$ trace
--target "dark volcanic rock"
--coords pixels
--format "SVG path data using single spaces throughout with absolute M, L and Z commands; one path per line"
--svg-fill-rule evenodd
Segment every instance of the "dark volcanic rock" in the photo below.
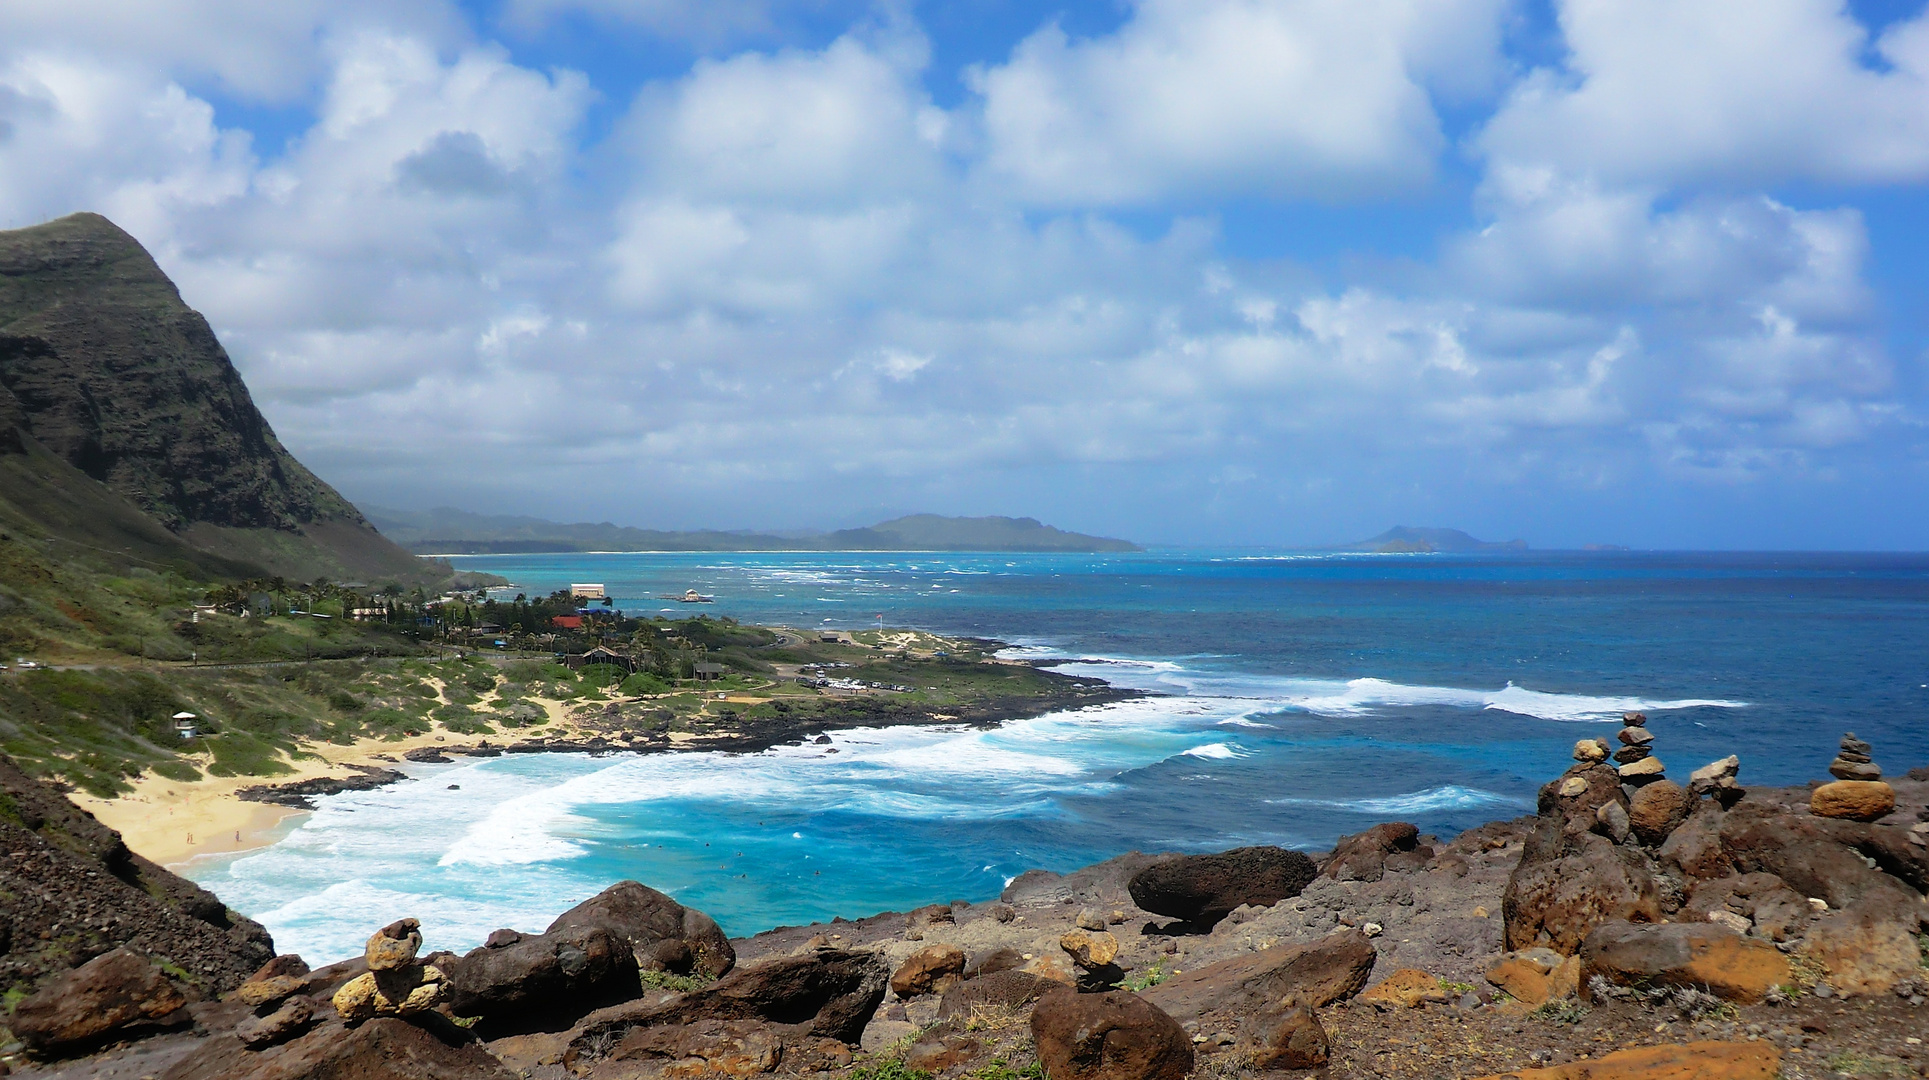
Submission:
M 0 893 L 9 897 L 0 907 L 0 939 L 10 947 L 0 956 L 0 985 L 29 987 L 121 946 L 142 956 L 164 956 L 183 967 L 207 994 L 230 990 L 274 954 L 268 934 L 259 925 L 229 911 L 214 895 L 129 851 L 118 834 L 72 804 L 61 793 L 21 772 L 12 760 L 0 754 L 0 854 Z
M 1249 1025 L 1248 1052 L 1253 1065 L 1259 1069 L 1310 1069 L 1322 1067 L 1328 1062 L 1329 1038 L 1311 1009 L 1292 1003 L 1281 1003 L 1259 1016 Z
M 955 984 L 942 993 L 937 1014 L 940 1019 L 969 1020 L 975 1010 L 982 1008 L 1005 1009 L 1018 1009 L 1031 1004 L 1046 993 L 1062 984 L 1022 970 L 1006 969 Z
M 1040 999 L 1032 1012 L 1031 1028 L 1038 1056 L 1050 1080 L 1182 1080 L 1194 1067 L 1191 1039 L 1175 1019 L 1138 995 L 1122 991 L 1083 995 L 1063 987 Z
M 1318 867 L 1305 854 L 1267 845 L 1234 849 L 1217 854 L 1180 856 L 1150 865 L 1131 877 L 1128 888 L 1133 901 L 1146 911 L 1174 917 L 1199 930 L 1207 930 L 1240 905 L 1268 906 L 1298 894 L 1319 875 Z
M 1248 956 L 1236 957 L 1183 972 L 1143 992 L 1143 996 L 1185 1023 L 1213 1014 L 1250 1015 L 1270 1004 L 1290 999 L 1314 1009 L 1355 995 L 1366 985 L 1378 956 L 1370 940 L 1358 930 L 1345 930 L 1307 944 L 1276 946 Z
M 878 956 L 867 952 L 820 950 L 807 954 L 780 958 L 734 971 L 712 987 L 684 994 L 653 994 L 588 1015 L 570 1031 L 570 1060 L 597 1057 L 600 1048 L 621 1039 L 637 1028 L 693 1024 L 704 1021 L 755 1020 L 796 1027 L 809 1035 L 855 1045 L 885 995 L 887 971 Z
M 557 917 L 544 933 L 548 935 L 566 934 L 593 929 L 603 929 L 629 942 L 640 968 L 647 970 L 663 970 L 682 975 L 696 974 L 716 978 L 727 974 L 735 964 L 735 951 L 715 921 L 701 911 L 681 905 L 669 896 L 634 881 L 620 881 Z
M 1633 846 L 1618 844 L 1594 830 L 1602 819 L 1601 808 L 1611 806 L 1625 815 L 1627 801 L 1616 773 L 1610 766 L 1582 764 L 1541 788 L 1538 814 L 1503 896 L 1505 940 L 1509 950 L 1545 946 L 1571 956 L 1593 929 L 1613 919 L 1650 923 L 1662 917 L 1659 889 L 1644 855 Z
M 811 1034 L 806 1026 L 774 1024 L 766 1021 L 706 1019 L 683 1024 L 636 1028 L 623 1037 L 601 1061 L 591 1076 L 631 1080 L 652 1080 L 657 1077 L 686 1077 L 697 1074 L 738 1077 L 777 1071 L 780 1063 L 788 1073 L 820 1073 L 849 1066 L 853 1054 L 842 1042 Z
M 1589 935 L 1581 948 L 1580 984 L 1586 994 L 1597 976 L 1614 985 L 1645 988 L 1667 986 L 1697 988 L 1727 1000 L 1757 1003 L 1772 989 L 1790 980 L 1789 961 L 1770 942 L 1741 936 L 1727 928 L 1707 923 L 1681 923 L 1643 926 L 1615 920 L 1601 926 Z
M 111 1040 L 151 1033 L 159 1029 L 191 1023 L 185 995 L 158 968 L 143 957 L 124 949 L 115 949 L 55 979 L 19 1004 L 7 1022 L 13 1033 L 36 1055 L 47 1059 L 69 1056 Z
M 1410 823 L 1394 822 L 1377 825 L 1359 834 L 1342 837 L 1322 868 L 1321 875 L 1343 881 L 1377 881 L 1382 878 L 1388 856 L 1401 852 L 1414 852 L 1417 846 L 1418 828 Z
M 515 1076 L 479 1046 L 467 1042 L 461 1030 L 443 1020 L 434 1033 L 422 1026 L 391 1018 L 377 1018 L 348 1029 L 333 1019 L 290 1041 L 256 1050 L 233 1038 L 208 1038 L 194 1051 L 160 1074 L 155 1080 L 515 1080 Z
M 370 766 L 344 766 L 355 771 L 356 775 L 345 777 L 322 777 L 276 785 L 252 785 L 238 790 L 235 796 L 243 800 L 281 805 L 302 809 L 315 809 L 313 797 L 353 791 L 371 790 L 412 779 L 400 771 Z
M 562 1030 L 596 1009 L 636 998 L 643 991 L 639 970 L 661 970 L 683 975 L 713 976 L 731 970 L 736 954 L 713 919 L 637 882 L 621 881 L 558 917 L 542 935 L 497 931 L 488 944 L 465 955 L 449 971 L 451 1009 L 459 1016 L 480 1018 L 491 1037 L 522 1031 Z

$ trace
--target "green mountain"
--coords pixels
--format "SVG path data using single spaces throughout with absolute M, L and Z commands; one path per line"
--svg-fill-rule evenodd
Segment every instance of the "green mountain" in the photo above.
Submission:
M 1340 546 L 1337 550 L 1383 553 L 1466 553 L 1481 552 L 1494 553 L 1527 551 L 1527 542 L 1519 539 L 1503 542 L 1482 541 L 1460 530 L 1447 528 L 1396 526 L 1372 538 Z
M 865 528 L 799 535 L 722 531 L 671 532 L 618 526 L 607 522 L 564 524 L 531 517 L 481 515 L 448 508 L 412 511 L 370 507 L 369 517 L 387 537 L 415 552 L 431 554 L 483 554 L 586 551 L 756 551 L 789 550 L 845 551 L 868 550 L 907 551 L 1098 552 L 1141 550 L 1129 541 L 1089 536 L 1056 529 L 1029 518 L 990 517 L 964 518 L 924 514 L 898 518 Z
M 205 319 L 183 302 L 177 290 L 139 243 L 99 214 L 76 214 L 41 226 L 0 232 L 0 520 L 37 538 L 54 537 L 134 561 L 191 567 L 208 576 L 239 576 L 252 572 L 302 579 L 420 580 L 445 574 L 382 537 L 356 508 L 292 457 L 276 438 Z

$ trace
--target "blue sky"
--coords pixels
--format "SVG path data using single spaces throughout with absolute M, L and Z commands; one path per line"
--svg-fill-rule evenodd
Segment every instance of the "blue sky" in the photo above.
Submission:
M 1926 548 L 1929 27 L 1921 2 L 1796 0 L 1150 0 L 1055 5 L 835 0 L 286 0 L 17 0 L 0 10 L 0 226 L 97 209 L 139 237 L 215 326 L 284 442 L 353 499 L 673 527 L 830 527 L 916 510 L 1034 515 L 1067 527 L 1171 543 L 1300 544 L 1355 538 L 1396 523 L 1449 525 L 1544 546 Z

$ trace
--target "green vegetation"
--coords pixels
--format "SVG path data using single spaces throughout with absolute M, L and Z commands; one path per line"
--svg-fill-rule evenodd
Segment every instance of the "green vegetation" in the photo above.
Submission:
M 678 975 L 664 970 L 646 970 L 639 972 L 639 979 L 644 985 L 658 989 L 681 993 L 687 993 L 702 989 L 710 985 L 714 981 L 698 977 Z
M 848 1080 L 932 1080 L 932 1073 L 908 1067 L 901 1058 L 896 1056 L 885 1056 L 872 1059 L 855 1065 L 845 1074 Z
M 1917 1076 L 1915 1069 L 1907 1063 L 1888 1055 L 1866 1054 L 1853 1051 L 1843 1051 L 1830 1055 L 1824 1062 L 1826 1068 L 1833 1073 L 1855 1077 L 1882 1078 L 1904 1078 Z
M 1589 1008 L 1575 999 L 1558 999 L 1548 1001 L 1535 1008 L 1529 1015 L 1536 1020 L 1557 1025 L 1577 1025 L 1589 1015 Z
M 1156 960 L 1147 968 L 1130 976 L 1121 983 L 1122 988 L 1130 991 L 1137 992 L 1156 986 L 1170 978 L 1172 973 L 1166 968 L 1166 962 L 1163 958 Z

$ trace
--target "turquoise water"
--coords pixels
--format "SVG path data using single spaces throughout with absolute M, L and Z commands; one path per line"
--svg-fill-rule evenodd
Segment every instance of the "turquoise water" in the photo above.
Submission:
M 537 756 L 409 768 L 418 782 L 333 798 L 273 848 L 199 864 L 191 874 L 313 961 L 352 954 L 373 928 L 405 913 L 422 919 L 431 946 L 467 949 L 499 925 L 532 929 L 616 879 L 634 876 L 714 915 L 732 934 L 951 899 L 984 899 L 1028 867 L 1069 869 L 1131 849 L 1205 849 L 1263 842 L 1318 849 L 1338 834 L 1397 817 L 1443 833 L 1530 809 L 1535 787 L 1564 767 L 1575 738 L 1603 734 L 1626 708 L 1646 710 L 1671 774 L 1738 752 L 1745 782 L 1794 783 L 1820 775 L 1845 729 L 1874 741 L 1877 760 L 1894 772 L 1929 761 L 1929 557 L 1870 555 L 1736 555 L 1320 556 L 1171 551 L 1111 556 L 760 554 L 538 555 L 458 558 L 462 566 L 503 574 L 534 594 L 580 581 L 603 581 L 625 611 L 694 610 L 654 598 L 694 587 L 718 598 L 708 613 L 804 627 L 888 624 L 1002 638 L 1019 654 L 1064 658 L 1066 669 L 1156 691 L 1161 696 L 977 731 L 948 728 L 833 733 L 838 755 L 814 746 L 751 755 Z

